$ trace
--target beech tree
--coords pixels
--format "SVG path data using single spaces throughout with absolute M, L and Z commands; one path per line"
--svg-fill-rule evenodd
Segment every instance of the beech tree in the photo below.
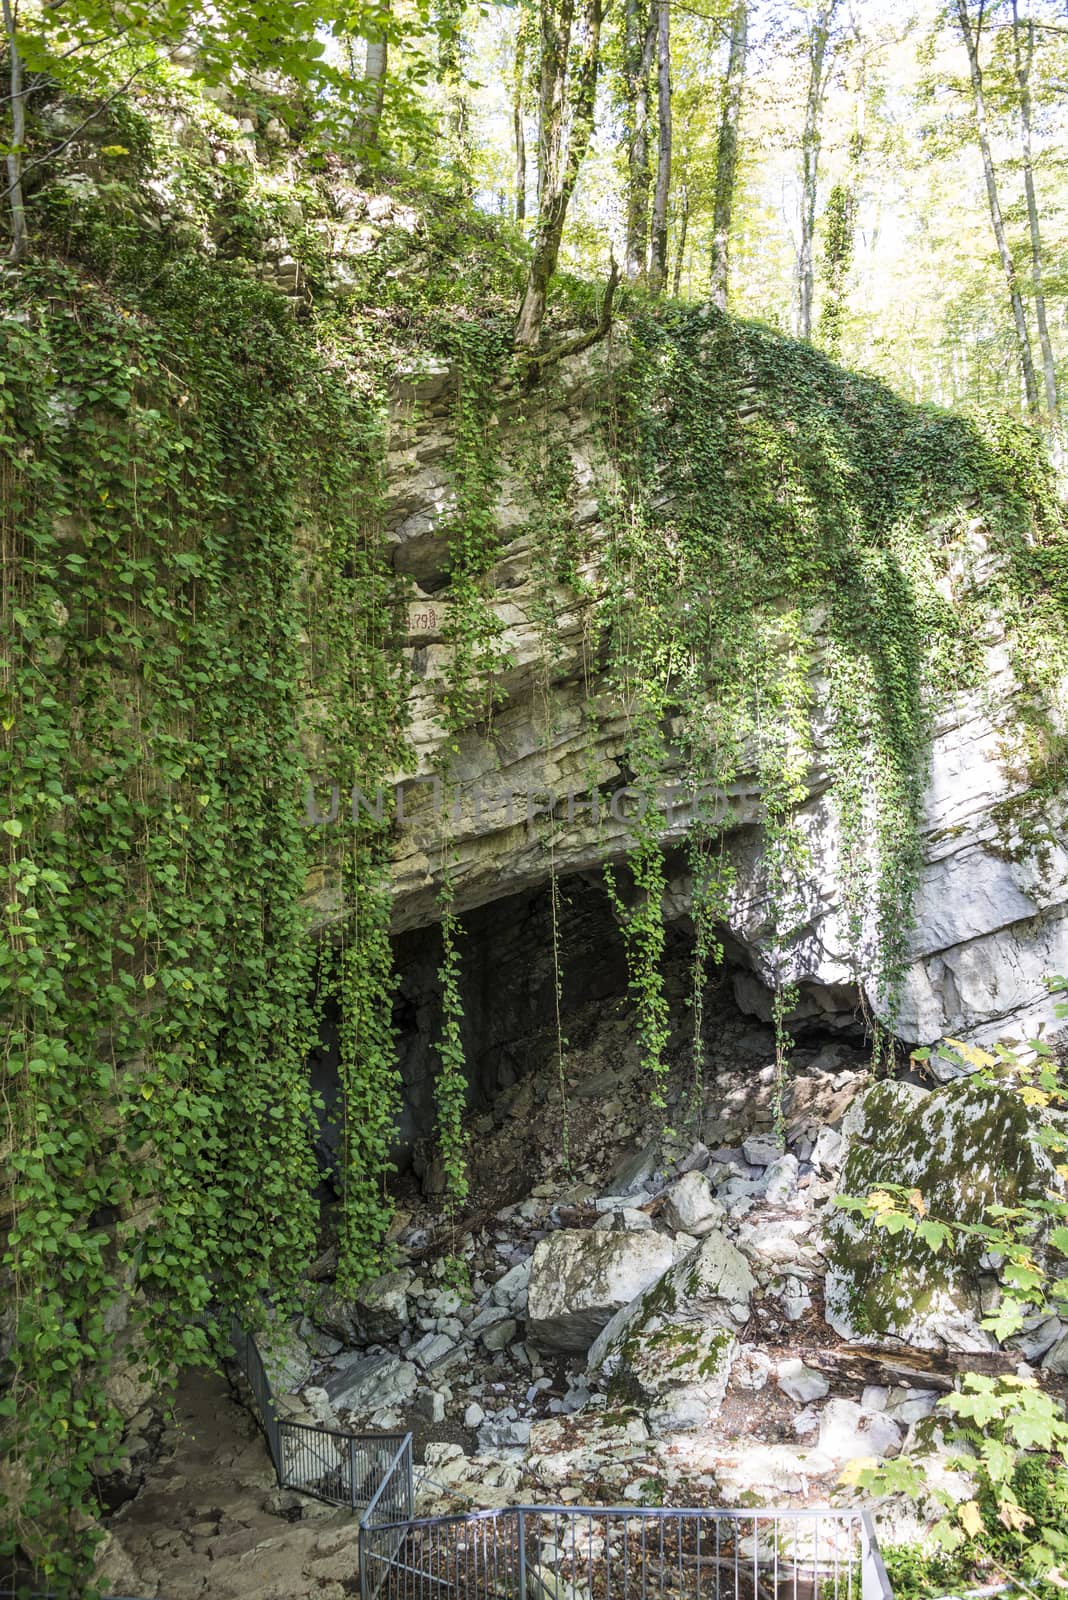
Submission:
M 986 0 L 979 0 L 973 19 L 969 11 L 969 0 L 956 0 L 956 13 L 967 56 L 975 127 L 981 154 L 990 218 L 998 253 L 1010 300 L 1017 350 L 1027 409 L 1034 413 L 1038 407 L 1038 390 L 1029 331 L 1018 281 L 1015 262 L 1006 231 L 993 155 L 980 49 L 986 10 Z
M 652 216 L 649 285 L 654 294 L 663 291 L 667 276 L 668 208 L 671 182 L 672 144 L 671 57 L 669 0 L 657 0 L 658 157 Z
M 365 24 L 366 32 L 363 72 L 359 90 L 360 100 L 359 132 L 361 141 L 370 152 L 377 152 L 381 122 L 384 109 L 392 13 L 390 2 L 386 0 L 379 15 L 377 31 L 372 32 L 370 20 Z M 354 61 L 352 67 L 354 79 L 358 76 Z
M 819 319 L 819 334 L 826 348 L 837 355 L 840 344 L 849 270 L 853 260 L 860 186 L 866 139 L 866 104 L 867 76 L 866 45 L 856 13 L 851 7 L 850 21 L 852 70 L 853 126 L 849 139 L 847 171 L 844 180 L 834 185 L 828 198 L 824 230 L 823 299 Z
M 536 53 L 537 35 L 536 21 L 533 10 L 527 0 L 521 0 L 518 5 L 512 78 L 512 93 L 511 112 L 515 162 L 515 190 L 514 217 L 517 222 L 522 223 L 526 217 L 527 161 L 526 128 L 525 118 L 526 90 L 531 56 Z
M 602 0 L 558 0 L 541 0 L 540 15 L 541 51 L 539 95 L 539 204 L 531 259 L 514 342 L 517 350 L 533 352 L 539 343 L 549 285 L 556 268 L 568 206 L 593 133 L 596 92 L 600 58 Z
M 1031 253 L 1032 289 L 1042 362 L 1046 404 L 1052 425 L 1056 428 L 1059 421 L 1059 410 L 1056 369 L 1048 325 L 1043 268 L 1043 257 L 1039 213 L 1035 190 L 1032 148 L 1032 109 L 1030 84 L 1035 45 L 1035 25 L 1033 19 L 1021 20 L 1017 0 L 1011 0 L 1013 56 L 1018 96 L 1023 178 Z
M 816 9 L 808 15 L 806 29 L 806 49 L 808 72 L 801 146 L 801 182 L 800 235 L 797 260 L 797 327 L 800 338 L 811 338 L 814 300 L 814 245 L 822 114 L 827 82 L 828 50 L 832 22 L 839 0 L 817 0 Z
M 723 84 L 717 147 L 710 271 L 710 296 L 714 305 L 726 310 L 728 295 L 730 240 L 738 160 L 739 130 L 742 111 L 748 44 L 749 0 L 735 0 L 729 19 L 729 45 L 726 71 Z
M 640 280 L 645 275 L 648 249 L 650 172 L 649 149 L 650 98 L 650 78 L 657 37 L 657 14 L 655 0 L 626 0 L 624 16 L 623 65 L 624 110 L 627 175 L 626 228 L 624 255 L 624 276 L 630 283 Z

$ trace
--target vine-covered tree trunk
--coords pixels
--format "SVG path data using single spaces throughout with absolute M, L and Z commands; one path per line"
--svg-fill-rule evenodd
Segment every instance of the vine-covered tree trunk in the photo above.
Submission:
M 849 146 L 848 170 L 844 183 L 834 185 L 828 200 L 825 227 L 823 280 L 825 289 L 819 320 L 819 335 L 830 354 L 837 354 L 840 345 L 849 269 L 854 258 L 856 225 L 866 133 L 866 59 L 865 46 L 857 18 L 853 14 L 852 25 L 855 74 L 853 94 L 854 106 L 854 124 Z
M 602 0 L 581 0 L 576 40 L 575 0 L 541 0 L 541 66 L 539 100 L 539 143 L 540 203 L 530 266 L 514 342 L 517 350 L 534 351 L 539 341 L 549 285 L 556 267 L 565 219 L 577 176 L 592 137 L 596 88 L 599 65 Z
M 644 0 L 627 0 L 625 13 L 623 78 L 626 107 L 627 199 L 624 274 L 627 281 L 634 282 L 644 277 L 647 262 L 650 173 L 648 139 L 650 77 L 657 30 L 655 6 Z
M 515 150 L 515 200 L 514 215 L 517 223 L 524 221 L 526 213 L 526 196 L 527 174 L 526 143 L 523 108 L 523 89 L 526 53 L 526 17 L 524 9 L 520 6 L 517 23 L 512 108 L 513 129 Z
M 807 341 L 811 336 L 814 299 L 814 241 L 818 183 L 818 169 L 821 139 L 821 121 L 826 82 L 827 51 L 831 23 L 837 0 L 824 0 L 810 23 L 808 39 L 809 73 L 801 149 L 801 196 L 800 239 L 797 264 L 798 302 L 797 322 L 799 336 Z
M 1033 58 L 1035 30 L 1033 21 L 1028 21 L 1024 27 L 1025 43 L 1021 49 L 1021 27 L 1016 0 L 1012 0 L 1014 62 L 1019 94 L 1023 174 L 1031 251 L 1031 271 L 1035 310 L 1042 360 L 1046 403 L 1053 427 L 1058 426 L 1059 410 L 1055 363 L 1049 334 L 1043 274 L 1043 257 L 1041 235 L 1034 181 L 1032 151 L 1032 118 L 1030 75 Z
M 730 41 L 717 144 L 711 259 L 711 301 L 721 309 L 726 309 L 729 273 L 729 248 L 738 154 L 739 127 L 742 108 L 748 41 L 748 0 L 736 0 L 730 18 Z
M 690 216 L 690 193 L 688 185 L 682 185 L 679 194 L 679 206 L 676 231 L 676 248 L 673 275 L 672 292 L 676 297 L 680 294 L 682 277 Z
M 469 110 L 461 55 L 464 8 L 463 0 L 440 0 L 437 18 L 438 40 L 438 64 L 440 80 L 445 90 L 447 111 L 447 124 L 466 191 L 470 192 L 470 175 L 472 156 Z
M 9 100 L 12 122 L 11 144 L 6 157 L 7 195 L 10 211 L 12 238 L 10 255 L 13 261 L 18 262 L 25 256 L 28 240 L 22 179 L 22 161 L 25 142 L 25 87 L 22 57 L 16 34 L 16 22 L 11 0 L 2 0 L 3 23 L 9 62 Z
M 670 36 L 669 0 L 657 0 L 658 155 L 651 231 L 650 288 L 654 294 L 663 292 L 667 276 L 668 212 L 671 179 L 672 131 Z
M 993 231 L 1010 298 L 1018 353 L 1027 407 L 1034 412 L 1038 406 L 1038 390 L 1029 334 L 1014 261 L 1007 239 L 1001 207 L 991 146 L 979 46 L 984 16 L 985 0 L 980 0 L 974 31 L 968 9 L 968 0 L 956 0 L 957 15 L 968 58 L 974 112 Z

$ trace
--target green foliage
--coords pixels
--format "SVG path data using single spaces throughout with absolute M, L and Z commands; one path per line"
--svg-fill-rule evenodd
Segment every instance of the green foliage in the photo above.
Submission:
M 209 1353 L 202 1313 L 212 1298 L 226 1308 L 292 1293 L 314 1230 L 311 1106 L 303 1062 L 309 1038 L 309 955 L 299 906 L 304 874 L 299 762 L 289 734 L 301 715 L 292 516 L 297 489 L 293 455 L 280 449 L 309 396 L 284 313 L 263 290 L 185 267 L 156 280 L 150 323 L 61 268 L 39 268 L 7 283 L 5 382 L 2 393 L 7 592 L 3 775 L 9 813 L 7 927 L 0 978 L 7 1017 L 5 1104 L 12 1220 L 4 1260 L 18 1309 L 7 1412 L 8 1444 L 29 1475 L 21 1504 L 4 1508 L 31 1550 L 43 1545 L 50 1581 L 70 1582 L 85 1553 L 80 1511 L 117 1440 L 118 1421 L 105 1385 L 118 1315 L 129 1300 L 142 1366 L 156 1377 Z
M 404 762 L 407 674 L 393 644 L 402 590 L 390 568 L 380 535 L 381 467 L 385 445 L 385 421 L 380 404 L 351 395 L 320 378 L 315 437 L 310 440 L 306 516 L 315 529 L 314 556 L 302 592 L 304 629 L 309 642 L 305 699 L 308 742 L 339 795 L 337 822 L 331 828 L 310 830 L 311 848 L 321 847 L 320 869 L 336 872 L 342 886 L 338 946 L 323 956 L 320 989 L 339 1003 L 339 1074 L 343 1105 L 338 1290 L 345 1294 L 380 1269 L 380 1245 L 393 1213 L 385 1187 L 401 1100 L 392 1020 L 393 974 L 390 923 L 392 903 L 389 869 L 390 828 L 377 791 Z M 346 328 L 322 320 L 317 360 L 342 369 L 353 357 Z
M 439 336 L 456 369 L 456 398 L 452 416 L 453 440 L 449 469 L 456 503 L 443 531 L 449 545 L 449 604 L 444 633 L 450 652 L 441 712 L 449 738 L 448 755 L 458 751 L 455 736 L 461 728 L 490 717 L 498 695 L 492 678 L 505 662 L 500 640 L 504 627 L 493 606 L 489 577 L 500 540 L 495 512 L 500 468 L 495 441 L 495 384 L 500 378 L 506 345 L 502 329 L 486 329 L 476 322 L 458 319 Z
M 441 936 L 442 957 L 438 972 L 442 1011 L 442 1031 L 436 1046 L 439 1064 L 435 1081 L 436 1123 L 439 1151 L 444 1168 L 446 1201 L 453 1207 L 461 1205 L 469 1192 L 466 1160 L 467 1142 L 463 1121 L 466 1104 L 465 1054 L 461 1034 L 463 1008 L 459 985 L 460 959 L 456 938 L 458 925 L 453 912 L 451 885 L 446 877 L 442 900 Z
M 931 1600 L 932 1596 L 948 1595 L 965 1586 L 970 1575 L 963 1560 L 940 1549 L 917 1544 L 880 1545 L 895 1600 Z
M 210 1355 L 208 1306 L 255 1317 L 263 1296 L 291 1306 L 316 1235 L 313 1111 L 304 1063 L 312 1034 L 312 952 L 301 902 L 320 832 L 305 829 L 300 731 L 309 699 L 302 637 L 311 634 L 317 749 L 344 781 L 372 782 L 394 749 L 403 682 L 382 651 L 393 624 L 360 465 L 380 449 L 377 410 L 351 388 L 276 293 L 235 272 L 145 248 L 141 280 L 107 293 L 63 266 L 35 267 L 4 281 L 4 383 L 0 393 L 6 587 L 2 766 L 8 882 L 0 982 L 6 1016 L 3 1204 L 10 1225 L 3 1263 L 17 1317 L 2 1409 L 6 1451 L 17 1464 L 0 1517 L 5 1554 L 19 1542 L 56 1589 L 76 1584 L 89 1554 L 94 1482 L 114 1458 L 121 1425 L 108 1391 L 117 1326 L 132 1318 L 138 1366 L 153 1382 Z M 391 1142 L 396 1083 L 389 1028 L 389 910 L 380 837 L 341 827 L 351 931 L 337 963 L 347 1112 L 341 1280 L 368 1270 L 387 1214 L 374 1189 Z M 302 571 L 298 529 L 318 544 L 317 588 Z
M 999 1577 L 1011 1577 L 1061 1588 L 1068 1552 L 1064 1518 L 1068 1502 L 1068 1475 L 1061 1464 L 1068 1439 L 1062 1404 L 1040 1390 L 1036 1378 L 1008 1375 L 998 1378 L 966 1373 L 956 1391 L 940 1400 L 940 1408 L 950 1420 L 945 1425 L 948 1470 L 968 1474 L 977 1489 L 974 1497 L 960 1500 L 939 1484 L 932 1485 L 921 1453 L 879 1463 L 862 1458 L 849 1464 L 841 1480 L 877 1494 L 901 1493 L 940 1509 L 930 1535 L 933 1548 L 961 1564 L 973 1579 L 992 1568 Z
M 877 1024 L 891 1032 L 905 972 L 919 859 L 918 826 L 927 761 L 931 693 L 978 683 L 975 641 L 992 604 L 1008 613 L 1015 668 L 1026 684 L 1048 684 L 1065 651 L 1062 523 L 1033 437 L 1000 424 L 984 435 L 959 418 L 908 406 L 878 384 L 841 371 L 798 344 L 703 311 L 669 308 L 655 317 L 636 316 L 622 374 L 613 446 L 623 485 L 611 512 L 612 535 L 603 614 L 618 693 L 629 718 L 628 760 L 638 794 L 650 796 L 671 762 L 681 787 L 704 797 L 689 844 L 696 895 L 721 908 L 729 891 L 729 873 L 694 870 L 693 850 L 739 820 L 729 797 L 747 785 L 759 790 L 766 879 L 759 932 L 773 992 L 781 1077 L 808 919 L 809 838 L 800 806 L 813 786 L 815 681 L 831 711 L 828 777 L 844 840 L 838 867 L 849 959 L 874 1003 Z M 655 825 L 637 820 L 632 863 L 647 887 L 628 939 L 643 1051 L 655 1071 L 664 1043 L 651 904 L 663 889 Z M 977 506 L 989 527 L 999 570 L 980 603 L 954 576 Z
M 1058 1583 L 1068 1568 L 1068 1535 L 1065 1531 L 1068 1477 L 1059 1463 L 1068 1449 L 1068 1425 L 1061 1402 L 1043 1391 L 1032 1376 L 968 1374 L 957 1391 L 939 1400 L 952 1469 L 972 1474 L 976 1496 L 959 1502 L 944 1487 L 931 1488 L 922 1452 L 890 1462 L 853 1464 L 846 1476 L 864 1488 L 932 1500 L 941 1512 L 932 1532 L 937 1545 L 946 1552 L 963 1552 L 972 1565 L 992 1562 L 997 1570 Z M 1060 1165 L 1045 1192 L 1018 1196 L 1013 1205 L 989 1204 L 981 1221 L 968 1223 L 931 1215 L 921 1190 L 886 1184 L 864 1196 L 837 1196 L 836 1205 L 860 1214 L 891 1235 L 908 1233 L 934 1252 L 978 1249 L 999 1260 L 1000 1299 L 982 1323 L 999 1341 L 1018 1333 L 1029 1316 L 1068 1312 L 1068 1279 L 1063 1274 L 1068 1252 L 1068 1166 Z M 965 1060 L 980 1080 L 1014 1092 L 1038 1123 L 1035 1140 L 1055 1157 L 1068 1149 L 1062 1116 L 1068 1097 L 1061 1070 L 1045 1042 L 1031 1041 L 1032 1062 L 1017 1049 L 999 1044 L 993 1054 L 949 1040 L 947 1053 Z
M 384 1184 L 393 1167 L 390 1158 L 401 1101 L 391 1010 L 394 975 L 389 931 L 392 896 L 387 864 L 368 846 L 356 844 L 342 865 L 349 915 L 335 969 L 334 988 L 339 1004 L 339 1072 L 344 1114 L 341 1174 L 342 1201 L 336 1283 L 339 1294 L 351 1295 L 361 1281 L 380 1270 L 380 1246 L 392 1217 L 392 1205 Z
M 237 84 L 247 104 L 258 104 L 274 115 L 300 122 L 305 139 L 315 132 L 335 138 L 359 136 L 360 82 L 343 63 L 342 42 L 370 35 L 397 39 L 399 27 L 379 0 L 356 6 L 336 0 L 292 0 L 282 11 L 266 8 L 255 0 L 224 0 L 211 6 L 198 0 L 156 0 L 151 4 L 123 4 L 116 0 L 68 0 L 61 6 L 23 7 L 19 13 L 17 43 L 31 72 L 56 74 L 76 92 L 95 97 L 152 71 L 165 52 L 184 46 L 192 78 L 208 85 Z

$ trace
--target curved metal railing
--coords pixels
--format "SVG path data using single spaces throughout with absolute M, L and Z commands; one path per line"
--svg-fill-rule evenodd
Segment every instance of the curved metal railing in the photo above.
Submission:
M 230 1336 L 234 1362 L 247 1381 L 277 1475 L 278 1484 L 330 1503 L 362 1511 L 379 1502 L 392 1518 L 413 1514 L 412 1434 L 357 1433 L 294 1422 L 280 1416 L 267 1370 L 253 1337 L 235 1316 L 231 1323 Z M 382 1499 L 385 1484 L 396 1482 L 398 1490 Z
M 869 1514 L 860 1510 L 740 1511 L 736 1509 L 538 1505 L 389 1523 L 363 1518 L 360 1530 L 361 1600 L 893 1600 Z
M 290 1422 L 278 1416 L 269 1378 L 254 1339 L 235 1318 L 231 1332 L 235 1358 L 251 1389 L 281 1485 L 359 1511 L 360 1600 L 894 1600 L 868 1512 L 852 1509 L 754 1510 L 617 1506 L 533 1505 L 415 1519 L 411 1434 L 355 1434 Z

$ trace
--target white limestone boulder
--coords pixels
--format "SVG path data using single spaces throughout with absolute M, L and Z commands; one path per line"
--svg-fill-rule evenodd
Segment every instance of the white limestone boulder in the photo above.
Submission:
M 737 1346 L 737 1328 L 747 1320 L 750 1296 L 757 1284 L 746 1260 L 722 1232 L 714 1232 L 630 1305 L 615 1316 L 589 1350 L 588 1369 L 609 1380 L 610 1402 L 636 1404 L 644 1413 L 653 1431 L 660 1433 L 700 1428 L 716 1415 L 723 1400 Z
M 539 1349 L 584 1353 L 616 1312 L 636 1298 L 671 1266 L 673 1257 L 671 1239 L 652 1231 L 612 1232 L 561 1230 L 538 1242 L 531 1259 L 527 1307 L 527 1337 Z

